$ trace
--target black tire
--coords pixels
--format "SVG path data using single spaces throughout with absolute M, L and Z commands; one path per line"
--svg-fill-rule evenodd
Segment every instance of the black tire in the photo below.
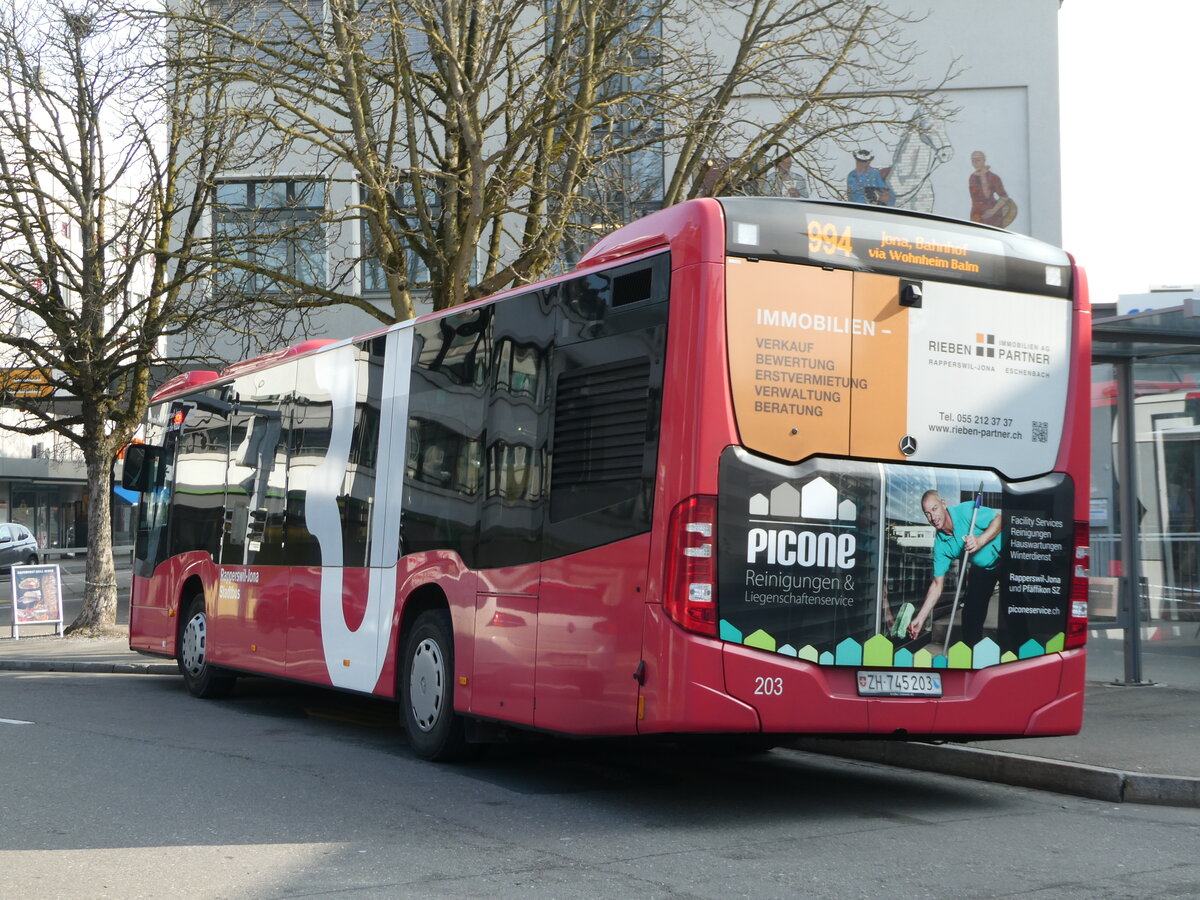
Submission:
M 234 686 L 237 677 L 209 663 L 207 659 L 208 645 L 207 614 L 203 594 L 193 594 L 183 605 L 185 612 L 182 620 L 177 658 L 179 669 L 188 690 L 195 697 L 209 699 L 227 696 Z
M 438 609 L 421 613 L 406 636 L 400 660 L 400 713 L 413 752 L 420 758 L 432 761 L 447 761 L 463 759 L 470 755 L 470 746 L 466 743 L 464 722 L 454 711 L 454 656 L 452 623 L 448 610 Z
M 37 554 L 31 554 L 25 563 L 28 565 L 37 565 L 39 561 Z

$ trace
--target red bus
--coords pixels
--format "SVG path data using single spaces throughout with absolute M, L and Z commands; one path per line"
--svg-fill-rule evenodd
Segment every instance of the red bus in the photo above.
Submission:
M 130 647 L 177 659 L 189 691 L 201 697 L 222 695 L 242 672 L 279 677 L 395 699 L 417 755 L 451 758 L 503 726 L 577 735 L 706 734 L 773 736 L 800 734 L 966 738 L 1075 733 L 1081 725 L 1086 635 L 1090 312 L 1083 275 L 1063 251 L 1000 229 L 876 207 L 785 199 L 698 199 L 652 214 L 601 239 L 572 273 L 347 341 L 312 342 L 213 372 L 190 372 L 163 386 L 153 398 L 147 444 L 127 455 L 123 483 L 142 492 L 131 601 Z

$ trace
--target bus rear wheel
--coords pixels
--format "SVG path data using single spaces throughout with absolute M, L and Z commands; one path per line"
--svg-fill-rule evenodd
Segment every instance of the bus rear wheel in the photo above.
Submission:
M 202 594 L 193 594 L 184 606 L 185 610 L 180 638 L 178 665 L 188 691 L 195 697 L 209 699 L 227 696 L 234 686 L 235 676 L 217 668 L 208 661 L 209 644 L 205 601 Z
M 413 751 L 420 758 L 433 761 L 446 761 L 466 758 L 468 753 L 463 720 L 454 712 L 453 699 L 454 675 L 453 631 L 449 612 L 443 609 L 425 611 L 419 615 L 405 640 L 400 663 L 401 682 L 400 687 L 401 716 Z

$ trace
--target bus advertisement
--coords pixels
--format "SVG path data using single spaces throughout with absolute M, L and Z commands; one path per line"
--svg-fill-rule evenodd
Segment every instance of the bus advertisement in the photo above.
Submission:
M 147 443 L 128 448 L 122 483 L 141 493 L 131 600 L 131 648 L 177 659 L 189 691 L 202 698 L 227 693 L 239 673 L 274 676 L 395 699 L 416 755 L 451 759 L 510 727 L 570 735 L 745 735 L 765 744 L 799 734 L 959 739 L 1076 733 L 1081 728 L 1087 618 L 1090 309 L 1083 274 L 1064 251 L 1000 229 L 876 207 L 774 198 L 697 199 L 647 216 L 601 239 L 571 273 L 352 340 L 309 342 L 215 372 L 190 372 L 164 385 L 152 400 Z

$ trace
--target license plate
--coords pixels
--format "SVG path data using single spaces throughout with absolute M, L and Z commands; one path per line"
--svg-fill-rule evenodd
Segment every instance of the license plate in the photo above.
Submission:
M 857 676 L 858 692 L 860 696 L 927 697 L 942 697 L 942 681 L 940 673 L 929 672 L 869 671 L 858 671 Z

